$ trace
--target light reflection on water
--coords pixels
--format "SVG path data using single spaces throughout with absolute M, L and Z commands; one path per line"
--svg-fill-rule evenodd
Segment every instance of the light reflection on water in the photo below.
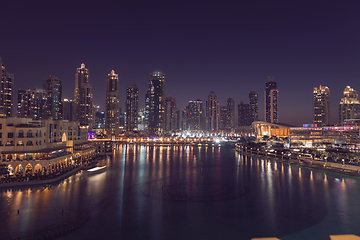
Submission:
M 360 183 L 359 179 L 302 168 L 275 161 L 245 156 L 234 152 L 231 147 L 152 146 L 131 145 L 117 145 L 114 153 L 98 164 L 107 166 L 106 170 L 96 174 L 78 173 L 59 183 L 43 187 L 38 187 L 2 190 L 0 201 L 0 222 L 8 232 L 0 229 L 0 234 L 11 237 L 25 236 L 30 233 L 37 235 L 45 228 L 54 231 L 68 222 L 76 224 L 77 218 L 74 213 L 84 214 L 85 224 L 79 229 L 64 236 L 63 239 L 84 238 L 161 239 L 246 239 L 253 237 L 267 237 L 274 236 L 283 239 L 325 239 L 330 234 L 339 234 L 352 233 L 360 235 L 359 225 L 360 203 Z M 238 197 L 221 200 L 223 197 L 234 195 Z M 245 195 L 239 196 L 240 190 L 245 188 Z M 191 201 L 198 197 L 208 201 Z M 218 195 L 222 190 L 226 196 Z M 20 209 L 19 216 L 16 209 Z

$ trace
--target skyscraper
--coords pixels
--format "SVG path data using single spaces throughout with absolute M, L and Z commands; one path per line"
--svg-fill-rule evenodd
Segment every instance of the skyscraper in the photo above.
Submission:
M 176 126 L 177 118 L 177 113 L 178 109 L 176 107 L 176 99 L 171 96 L 166 96 L 165 101 L 165 132 L 169 132 L 178 130 L 178 127 Z
M 203 104 L 202 100 L 198 99 L 194 101 L 189 101 L 189 103 L 187 107 L 186 108 L 186 130 L 204 130 L 205 128 L 205 121 L 203 110 Z
M 13 115 L 13 99 L 14 79 L 14 75 L 10 73 L 6 72 L 5 66 L 3 63 L 1 57 L 0 59 L 0 113 L 4 114 L 8 117 L 12 117 Z
M 360 117 L 360 103 L 359 101 L 357 92 L 352 88 L 350 86 L 346 86 L 346 87 L 343 92 L 344 96 L 340 101 L 339 106 L 339 123 L 342 127 L 344 125 L 344 121 L 348 119 L 359 119 Z
M 256 91 L 251 91 L 249 94 L 249 118 L 251 123 L 255 121 L 258 121 L 258 95 Z
M 251 125 L 250 118 L 250 104 L 244 104 L 242 100 L 238 106 L 238 126 L 240 127 L 245 126 L 249 126 Z
M 22 106 L 20 107 L 21 111 L 19 115 L 21 115 L 18 117 L 25 117 L 35 119 L 47 119 L 48 117 L 48 97 L 47 93 L 48 92 L 43 89 L 29 89 L 23 94 L 21 104 Z
M 70 99 L 63 99 L 62 104 L 62 108 L 63 108 L 62 112 L 63 120 L 75 121 L 74 120 L 74 101 Z
M 229 120 L 227 115 L 228 111 L 228 110 L 227 106 L 221 106 L 220 109 L 219 125 L 219 129 L 222 130 L 226 130 L 230 129 L 228 128 L 228 124 Z
M 319 88 L 315 87 L 313 89 L 313 123 L 320 127 L 329 125 L 330 115 L 330 91 L 328 87 L 326 86 L 321 86 L 321 84 Z
M 89 83 L 89 75 L 87 67 L 86 69 L 84 63 L 82 63 L 80 68 L 77 68 L 75 79 L 74 101 L 75 121 L 79 122 L 83 126 L 88 126 L 92 127 L 93 123 L 93 94 L 92 87 Z
M 227 108 L 226 117 L 227 120 L 226 125 L 226 129 L 230 130 L 235 127 L 234 122 L 234 102 L 233 98 L 228 98 L 226 108 Z
M 161 72 L 154 72 L 150 74 L 149 87 L 149 120 L 148 128 L 150 133 L 154 134 L 156 133 L 160 135 L 164 133 L 165 113 L 165 74 Z
M 215 95 L 214 91 L 211 91 L 209 95 L 208 94 L 208 99 L 206 103 L 206 130 L 209 131 L 218 131 L 219 127 L 219 105 L 216 94 Z
M 17 117 L 21 117 L 22 115 L 23 110 L 22 108 L 23 106 L 24 96 L 26 92 L 26 91 L 22 89 L 18 89 L 18 95 L 17 110 Z
M 265 121 L 271 123 L 278 123 L 278 95 L 277 84 L 274 80 L 274 78 L 272 75 L 268 76 L 268 82 L 266 82 L 265 97 Z
M 126 102 L 126 130 L 129 131 L 138 131 L 138 89 L 136 84 L 130 85 L 132 86 L 127 87 Z
M 145 95 L 145 103 L 144 116 L 143 120 L 144 126 L 145 127 L 144 130 L 148 130 L 149 119 L 150 103 L 150 92 L 149 89 Z
M 113 135 L 117 135 L 119 132 L 120 102 L 119 97 L 119 86 L 118 73 L 117 75 L 113 69 L 110 74 L 109 73 L 106 82 L 105 105 L 105 130 L 107 135 L 109 136 Z
M 62 118 L 62 85 L 61 80 L 54 76 L 50 75 L 48 78 L 44 79 L 43 84 L 43 88 L 47 93 L 47 104 L 48 114 L 47 112 L 48 117 L 54 120 L 61 120 Z

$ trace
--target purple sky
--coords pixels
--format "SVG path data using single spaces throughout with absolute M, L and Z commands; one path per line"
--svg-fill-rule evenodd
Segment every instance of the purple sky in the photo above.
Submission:
M 76 69 L 83 61 L 89 70 L 91 83 L 94 89 L 94 103 L 103 107 L 107 74 L 113 69 L 119 74 L 122 106 L 125 99 L 126 87 L 135 83 L 139 86 L 139 106 L 143 107 L 150 72 L 159 70 L 166 74 L 166 95 L 171 95 L 176 98 L 178 107 L 182 109 L 189 100 L 201 99 L 205 102 L 211 90 L 216 92 L 221 106 L 225 104 L 228 97 L 234 98 L 236 106 L 242 100 L 247 103 L 249 91 L 254 90 L 259 93 L 259 117 L 263 121 L 264 90 L 268 75 L 271 71 L 278 83 L 279 95 L 279 121 L 296 125 L 312 122 L 312 87 L 326 84 L 331 90 L 331 123 L 338 123 L 338 105 L 344 88 L 347 84 L 360 92 L 360 13 L 360 1 L 328 1 L 324 0 L 300 1 L 238 1 L 248 3 L 237 3 L 222 1 L 216 2 L 154 1 L 55 1 L 11 1 L 1 2 L 0 54 L 8 72 L 15 73 L 15 88 L 42 87 L 42 80 L 51 74 L 59 77 L 63 81 L 64 97 L 73 98 L 73 93 Z

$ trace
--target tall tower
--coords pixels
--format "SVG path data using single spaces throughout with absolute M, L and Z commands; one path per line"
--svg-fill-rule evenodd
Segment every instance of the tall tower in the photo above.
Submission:
M 165 131 L 168 132 L 174 131 L 177 130 L 176 123 L 177 119 L 176 118 L 177 116 L 176 99 L 171 96 L 166 96 L 165 101 Z
M 127 87 L 126 102 L 126 130 L 129 131 L 138 131 L 138 89 L 136 84 L 130 85 L 132 86 Z
M 8 117 L 12 117 L 13 115 L 13 99 L 14 79 L 14 75 L 5 71 L 5 66 L 3 63 L 1 57 L 0 60 L 0 113 L 4 114 Z
M 47 119 L 48 117 L 48 97 L 47 93 L 48 92 L 43 89 L 27 89 L 22 97 L 21 110 L 21 117 L 25 117 L 35 119 Z
M 278 123 L 278 95 L 277 84 L 274 80 L 274 78 L 272 75 L 268 76 L 268 82 L 266 82 L 265 97 L 265 121 L 271 123 Z
M 359 119 L 360 117 L 360 103 L 359 101 L 357 92 L 352 88 L 350 86 L 346 86 L 346 87 L 343 92 L 344 96 L 340 101 L 339 106 L 339 123 L 342 127 L 344 125 L 344 121 L 348 119 Z
M 61 81 L 57 77 L 53 76 L 50 75 L 48 78 L 44 79 L 43 84 L 43 88 L 46 92 L 47 90 L 48 100 L 48 104 L 47 102 L 48 110 L 48 117 L 54 119 L 54 120 L 58 120 L 62 119 L 62 85 Z
M 219 129 L 222 130 L 227 130 L 229 129 L 228 126 L 227 109 L 228 111 L 227 106 L 222 106 L 220 107 L 219 124 Z
M 26 93 L 26 91 L 22 89 L 18 89 L 18 94 L 17 111 L 17 117 L 23 117 L 24 111 L 23 107 L 24 97 Z
M 228 98 L 226 108 L 226 124 L 225 128 L 229 130 L 230 130 L 235 127 L 234 122 L 234 102 L 233 98 Z
M 258 121 L 258 95 L 256 91 L 251 91 L 249 94 L 249 118 L 251 123 L 255 121 Z
M 74 101 L 75 121 L 79 121 L 80 125 L 92 127 L 93 123 L 93 94 L 92 87 L 89 83 L 89 78 L 88 69 L 86 68 L 84 63 L 82 63 L 80 68 L 77 68 L 75 79 Z
M 328 87 L 326 86 L 321 86 L 321 84 L 319 88 L 315 87 L 313 89 L 313 123 L 320 127 L 329 125 L 330 115 L 330 91 Z
M 194 101 L 189 101 L 189 103 L 186 109 L 187 109 L 186 114 L 186 129 L 193 130 L 204 130 L 205 126 L 204 125 L 204 121 L 203 104 L 202 100 L 198 99 Z
M 118 73 L 117 75 L 113 69 L 110 74 L 109 73 L 106 82 L 105 105 L 105 126 L 106 134 L 109 136 L 113 135 L 117 135 L 119 132 L 120 103 L 119 98 L 119 86 Z
M 243 126 L 247 126 L 251 125 L 250 118 L 250 104 L 244 104 L 242 100 L 238 106 L 238 125 L 239 127 Z
M 74 121 L 74 101 L 70 99 L 63 99 L 62 104 L 62 119 L 65 120 Z
M 151 73 L 150 72 L 149 89 L 149 122 L 148 126 L 149 132 L 153 134 L 156 133 L 160 135 L 164 132 L 165 104 L 165 74 L 161 72 L 155 72 Z
M 206 121 L 207 131 L 218 131 L 219 127 L 219 105 L 216 94 L 215 95 L 214 91 L 211 91 L 209 95 L 208 94 L 208 99 L 206 103 Z

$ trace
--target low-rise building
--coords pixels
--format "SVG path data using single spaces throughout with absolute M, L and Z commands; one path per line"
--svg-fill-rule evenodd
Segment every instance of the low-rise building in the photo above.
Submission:
M 54 173 L 70 167 L 85 160 L 87 160 L 95 156 L 97 150 L 87 141 L 87 128 L 86 132 L 81 128 L 78 122 L 70 122 L 67 120 L 54 120 L 50 119 L 34 120 L 30 118 L 12 118 L 0 117 L 0 155 L 2 163 L 7 163 L 10 175 L 46 175 Z

